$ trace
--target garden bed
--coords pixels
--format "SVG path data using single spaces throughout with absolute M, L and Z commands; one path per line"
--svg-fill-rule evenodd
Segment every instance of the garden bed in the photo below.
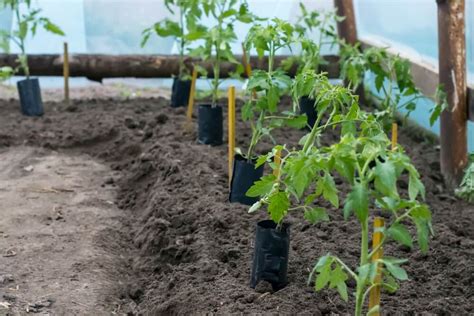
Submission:
M 312 226 L 303 221 L 302 214 L 290 214 L 288 220 L 291 224 L 290 258 L 288 276 L 290 285 L 272 294 L 271 288 L 262 284 L 255 290 L 248 288 L 256 222 L 266 217 L 263 212 L 253 215 L 247 214 L 247 207 L 228 203 L 227 146 L 211 147 L 196 144 L 196 127 L 186 134 L 183 127 L 185 109 L 169 109 L 167 99 L 155 99 L 74 101 L 70 106 L 52 102 L 45 103 L 45 116 L 41 118 L 28 118 L 20 115 L 18 101 L 0 101 L 0 148 L 24 144 L 73 153 L 89 154 L 105 162 L 123 175 L 117 182 L 120 191 L 117 204 L 128 211 L 133 229 L 129 232 L 139 253 L 132 264 L 136 278 L 130 283 L 128 296 L 137 304 L 136 312 L 156 314 L 227 313 L 349 314 L 353 305 L 344 303 L 336 292 L 326 291 L 315 293 L 312 287 L 307 285 L 307 278 L 317 259 L 327 252 L 336 254 L 353 266 L 358 259 L 360 231 L 356 220 L 343 221 L 342 211 L 328 207 L 333 221 Z M 402 129 L 399 141 L 406 149 L 420 173 L 427 190 L 427 201 L 432 210 L 435 235 L 426 256 L 415 250 L 389 244 L 385 248 L 386 254 L 410 259 L 405 267 L 410 277 L 395 295 L 382 294 L 382 311 L 388 314 L 405 314 L 422 313 L 466 315 L 474 312 L 474 224 L 474 207 L 456 199 L 444 189 L 439 168 L 439 153 L 434 143 L 413 141 Z M 276 140 L 295 146 L 304 133 L 288 129 L 275 131 Z M 249 139 L 249 129 L 242 123 L 237 124 L 237 147 Z M 339 135 L 334 131 L 325 136 L 324 143 L 332 143 Z M 258 149 L 263 152 L 271 148 L 271 144 L 265 140 Z M 349 283 L 349 291 L 353 293 L 355 284 Z M 400 184 L 406 191 L 407 183 Z

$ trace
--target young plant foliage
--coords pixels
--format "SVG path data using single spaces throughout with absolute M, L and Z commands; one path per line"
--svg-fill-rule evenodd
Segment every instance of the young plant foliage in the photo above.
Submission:
M 192 42 L 203 37 L 206 31 L 206 28 L 198 23 L 202 13 L 199 0 L 165 0 L 164 3 L 168 11 L 172 14 L 179 16 L 177 21 L 168 18 L 158 22 L 143 31 L 141 46 L 143 47 L 148 41 L 153 33 L 161 37 L 172 37 L 176 38 L 178 42 L 179 57 L 179 70 L 178 77 L 182 80 L 189 79 L 190 73 L 186 66 L 184 61 L 185 55 L 188 51 Z M 176 15 L 176 10 L 178 11 Z
M 11 32 L 7 31 L 0 31 L 0 48 L 1 48 L 8 52 L 9 47 L 8 42 L 12 42 L 19 48 L 20 52 L 18 56 L 19 67 L 15 69 L 3 68 L 0 76 L 3 77 L 14 74 L 20 70 L 22 70 L 26 77 L 29 78 L 30 74 L 26 49 L 26 41 L 29 36 L 34 37 L 38 28 L 41 27 L 46 31 L 54 34 L 64 36 L 64 32 L 57 25 L 53 23 L 46 17 L 40 15 L 41 9 L 31 7 L 32 0 L 0 0 L 0 9 L 8 9 L 12 10 L 15 16 L 17 24 Z M 22 7 L 25 9 L 26 13 L 21 14 L 20 11 Z

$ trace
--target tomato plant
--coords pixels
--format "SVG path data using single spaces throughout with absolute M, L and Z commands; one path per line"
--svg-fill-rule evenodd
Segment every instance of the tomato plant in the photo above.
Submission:
M 260 200 L 251 207 L 250 213 L 266 206 L 271 219 L 280 226 L 289 211 L 298 210 L 303 210 L 308 219 L 314 218 L 327 219 L 327 213 L 321 208 L 315 208 L 310 205 L 316 196 L 321 195 L 336 207 L 340 206 L 335 183 L 331 174 L 331 162 L 325 148 L 317 145 L 320 137 L 325 129 L 338 125 L 342 127 L 342 132 L 347 133 L 351 131 L 361 115 L 356 99 L 349 90 L 341 86 L 331 85 L 325 74 L 316 74 L 314 70 L 303 73 L 305 82 L 299 86 L 313 87 L 311 92 L 305 89 L 295 88 L 294 98 L 298 98 L 298 93 L 308 93 L 315 97 L 318 115 L 317 120 L 318 124 L 300 141 L 302 148 L 298 150 L 291 150 L 285 146 L 276 146 L 272 152 L 260 157 L 257 161 L 257 167 L 267 161 L 272 168 L 278 168 L 277 176 L 273 175 L 264 176 L 261 180 L 256 182 L 248 191 L 246 195 L 256 197 L 261 196 Z M 282 157 L 280 165 L 272 162 L 277 151 L 282 151 Z M 312 186 L 316 186 L 316 192 L 304 197 L 305 192 Z M 293 198 L 299 205 L 292 207 L 290 202 Z M 327 114 L 328 118 L 324 124 L 318 125 Z M 303 79 L 297 78 L 296 82 Z
M 48 18 L 41 16 L 40 17 L 41 9 L 31 7 L 31 0 L 0 0 L 0 9 L 6 8 L 10 9 L 14 12 L 16 19 L 16 27 L 12 32 L 4 31 L 0 31 L 0 39 L 5 43 L 10 40 L 20 49 L 20 53 L 18 57 L 19 67 L 23 71 L 28 79 L 30 75 L 26 50 L 26 40 L 29 35 L 34 36 L 39 25 L 45 30 L 54 34 L 64 36 L 64 32 L 55 24 L 51 22 Z M 23 4 L 26 8 L 26 13 L 20 15 L 20 9 Z M 8 45 L 4 44 L 3 43 L 2 48 L 8 48 Z M 16 72 L 18 68 L 13 71 Z
M 328 64 L 321 55 L 321 51 L 327 46 L 332 47 L 337 44 L 339 40 L 335 26 L 337 21 L 341 21 L 343 18 L 336 15 L 335 11 L 321 12 L 316 10 L 312 11 L 308 10 L 301 2 L 300 7 L 301 15 L 297 18 L 297 22 L 295 24 L 295 31 L 298 35 L 298 41 L 301 47 L 300 55 L 291 57 L 285 61 L 285 68 L 291 67 L 294 63 L 298 63 L 300 72 L 304 69 L 314 69 L 318 72 L 320 65 Z M 317 31 L 317 40 L 312 40 L 311 32 Z
M 426 98 L 416 86 L 411 75 L 410 64 L 408 60 L 396 55 L 389 54 L 385 48 L 369 48 L 362 52 L 360 48 L 360 43 L 353 45 L 347 44 L 341 40 L 340 45 L 341 67 L 341 76 L 348 84 L 351 89 L 356 89 L 362 82 L 366 73 L 372 74 L 375 88 L 378 94 L 381 106 L 381 110 L 375 113 L 388 124 L 396 121 L 396 115 L 397 111 L 404 110 L 407 116 L 416 109 L 416 104 L 418 100 Z M 446 96 L 442 86 L 438 86 L 434 98 L 436 101 L 433 107 L 430 111 L 430 124 L 433 125 L 443 110 L 447 107 Z
M 350 277 L 356 281 L 355 305 L 355 315 L 361 315 L 364 303 L 368 294 L 373 287 L 379 286 L 391 292 L 396 291 L 398 287 L 397 280 L 402 281 L 408 279 L 407 273 L 400 265 L 408 260 L 384 257 L 375 261 L 371 260 L 378 249 L 369 250 L 369 223 L 371 216 L 371 211 L 376 208 L 391 215 L 391 220 L 384 230 L 384 236 L 379 247 L 383 247 L 388 240 L 393 240 L 408 247 L 413 247 L 413 238 L 406 224 L 410 223 L 416 227 L 418 245 L 423 252 L 428 251 L 428 241 L 431 228 L 431 214 L 427 205 L 418 200 L 424 198 L 425 190 L 417 171 L 401 148 L 394 150 L 388 150 L 390 142 L 382 129 L 376 129 L 369 135 L 362 134 L 357 137 L 353 134 L 349 133 L 343 136 L 338 144 L 332 145 L 329 150 L 330 159 L 339 167 L 335 169 L 350 186 L 350 193 L 345 197 L 343 212 L 347 220 L 353 213 L 360 224 L 361 231 L 360 264 L 354 271 L 338 257 L 332 254 L 328 254 L 320 258 L 309 278 L 315 280 L 315 289 L 318 291 L 326 287 L 336 288 L 344 300 L 348 300 L 346 282 Z M 397 182 L 402 175 L 408 176 L 408 194 L 399 193 Z M 376 281 L 377 268 L 382 268 L 383 274 L 382 280 Z M 376 310 L 377 306 L 369 313 Z M 363 125 L 362 130 L 367 127 Z
M 151 27 L 144 30 L 142 34 L 142 47 L 146 44 L 153 33 L 155 33 L 161 37 L 174 37 L 178 40 L 179 60 L 179 70 L 178 77 L 183 80 L 189 78 L 189 72 L 185 65 L 184 59 L 189 47 L 190 43 L 195 40 L 201 38 L 206 31 L 206 28 L 198 23 L 199 19 L 202 15 L 202 11 L 198 0 L 165 0 L 164 3 L 167 9 L 171 14 L 175 15 L 176 7 L 178 11 L 178 21 L 174 21 L 168 18 L 156 23 Z
M 254 48 L 257 52 L 259 57 L 263 57 L 266 53 L 268 56 L 268 70 L 255 70 L 250 77 L 246 89 L 246 93 L 251 97 L 246 102 L 242 110 L 242 117 L 244 121 L 249 121 L 251 126 L 252 136 L 246 155 L 242 155 L 250 161 L 253 157 L 255 148 L 258 142 L 265 136 L 272 138 L 271 133 L 274 128 L 281 127 L 285 125 L 300 128 L 304 126 L 306 122 L 306 117 L 302 115 L 298 115 L 290 111 L 278 114 L 278 105 L 282 97 L 290 88 L 292 84 L 291 78 L 279 69 L 275 70 L 274 62 L 276 53 L 281 49 L 285 47 L 289 47 L 294 41 L 294 29 L 292 25 L 282 20 L 274 18 L 269 24 L 265 26 L 258 24 L 253 26 L 249 31 L 243 46 L 248 52 Z
M 471 203 L 474 203 L 474 154 L 470 154 L 469 164 L 467 168 L 466 168 L 464 176 L 462 181 L 459 187 L 455 192 L 457 196 Z
M 234 28 L 235 23 L 239 22 L 244 23 L 252 23 L 256 18 L 248 9 L 247 1 L 241 0 L 201 0 L 199 3 L 205 15 L 214 19 L 216 24 L 203 32 L 199 38 L 203 43 L 196 48 L 191 50 L 191 55 L 200 57 L 205 61 L 211 61 L 213 70 L 213 78 L 211 82 L 212 90 L 212 107 L 217 105 L 219 87 L 222 81 L 220 77 L 220 67 L 223 62 L 230 62 L 237 65 L 237 72 L 240 73 L 244 70 L 242 66 L 234 57 L 230 44 L 237 39 Z M 199 72 L 207 76 L 207 72 L 203 68 L 199 67 Z

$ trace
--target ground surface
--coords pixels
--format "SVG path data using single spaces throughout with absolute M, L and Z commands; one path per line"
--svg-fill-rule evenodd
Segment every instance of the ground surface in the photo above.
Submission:
M 1 149 L 0 154 L 0 235 L 1 256 L 0 293 L 4 294 L 1 300 L 13 313 L 38 312 L 51 312 L 55 314 L 85 313 L 90 314 L 104 314 L 119 310 L 120 304 L 117 293 L 118 285 L 109 268 L 123 265 L 124 258 L 117 257 L 113 251 L 115 243 L 113 235 L 120 235 L 120 229 L 125 221 L 123 213 L 114 205 L 115 191 L 101 186 L 103 180 L 114 175 L 108 167 L 82 155 L 71 156 L 44 149 L 28 147 L 16 147 L 12 149 Z
M 255 225 L 265 214 L 249 215 L 245 206 L 228 203 L 226 146 L 214 148 L 196 144 L 194 129 L 187 133 L 182 129 L 184 109 L 169 109 L 165 99 L 93 100 L 77 101 L 69 106 L 54 102 L 47 102 L 45 118 L 25 118 L 19 114 L 17 101 L 0 101 L 0 151 L 10 156 L 25 150 L 32 150 L 35 164 L 47 164 L 51 155 L 63 160 L 65 166 L 70 159 L 79 159 L 89 167 L 82 173 L 72 165 L 68 172 L 80 176 L 73 182 L 58 182 L 68 189 L 72 183 L 81 183 L 84 188 L 76 188 L 74 193 L 89 197 L 98 217 L 90 222 L 88 238 L 106 228 L 116 232 L 104 234 L 114 239 L 107 242 L 82 242 L 92 256 L 83 273 L 83 283 L 90 281 L 91 288 L 103 289 L 108 298 L 98 295 L 83 305 L 70 304 L 70 310 L 83 315 L 98 306 L 107 311 L 114 311 L 120 303 L 126 311 L 146 314 L 239 313 L 326 314 L 330 313 L 345 314 L 352 312 L 353 302 L 346 304 L 330 291 L 315 293 L 305 281 L 317 258 L 329 251 L 338 255 L 352 265 L 357 261 L 359 238 L 358 227 L 354 221 L 344 222 L 340 210 L 331 210 L 331 222 L 310 226 L 302 220 L 301 214 L 292 214 L 287 220 L 292 224 L 289 272 L 290 285 L 274 294 L 263 285 L 253 291 L 248 286 Z M 433 210 L 435 235 L 428 255 L 400 247 L 387 245 L 385 251 L 393 256 L 410 258 L 406 268 L 411 277 L 395 295 L 383 295 L 383 310 L 385 314 L 412 314 L 416 313 L 466 315 L 474 313 L 474 207 L 452 197 L 443 187 L 439 170 L 438 152 L 435 145 L 411 140 L 402 132 L 401 141 L 419 169 L 427 189 L 427 201 Z M 44 268 L 49 264 L 50 251 L 37 253 L 35 265 L 19 259 L 20 254 L 17 250 L 17 256 L 1 258 L 2 262 L 6 260 L 18 260 L 19 268 L 10 268 L 13 281 L 0 286 L 0 291 L 28 282 L 32 277 L 18 272 L 28 269 L 50 271 L 40 278 L 59 281 L 67 275 L 63 267 L 60 274 Z M 302 131 L 282 130 L 276 134 L 277 140 L 294 145 L 302 135 Z M 80 253 L 73 244 L 57 240 L 65 257 L 69 250 L 72 259 Z M 67 198 L 72 192 L 36 193 L 40 196 L 64 197 L 66 206 L 76 200 Z M 237 146 L 244 146 L 249 136 L 240 122 Z M 38 167 L 29 174 L 21 163 L 15 170 L 24 177 L 33 177 Z M 36 299 L 34 291 L 24 291 L 25 301 Z M 22 249 L 22 240 L 1 246 Z M 328 134 L 323 142 L 330 143 L 337 139 L 337 134 Z M 59 226 L 63 223 L 54 219 L 42 229 Z M 131 277 L 118 277 L 116 271 L 124 268 Z M 116 282 L 117 293 L 110 292 L 110 282 Z M 264 151 L 270 148 L 270 143 L 263 143 L 259 150 Z M 51 199 L 47 212 L 54 210 L 55 200 Z M 61 286 L 64 292 L 69 292 L 69 283 Z M 117 185 L 118 193 L 114 200 L 113 185 Z M 126 265 L 128 256 L 134 256 L 133 262 Z M 13 175 L 3 181 L 17 181 Z M 72 225 L 68 234 L 78 230 Z M 89 206 L 79 206 L 84 213 Z M 108 203 L 114 201 L 121 210 Z M 73 220 L 76 224 L 82 221 L 79 217 Z M 94 268 L 107 261 L 103 267 Z

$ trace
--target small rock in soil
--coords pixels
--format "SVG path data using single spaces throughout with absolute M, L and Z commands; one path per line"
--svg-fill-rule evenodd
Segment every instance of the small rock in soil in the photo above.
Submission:
M 129 118 L 125 118 L 124 123 L 127 128 L 132 129 L 136 129 L 134 128 L 138 127 L 138 123 L 134 120 L 133 119 L 128 117 Z
M 155 117 L 155 121 L 159 124 L 165 124 L 168 120 L 168 116 L 164 114 L 160 114 Z
M 3 298 L 7 301 L 12 302 L 16 301 L 16 296 L 9 294 L 3 294 Z
M 265 281 L 260 281 L 255 288 L 255 291 L 258 293 L 265 293 L 269 292 L 272 293 L 274 292 L 272 286 L 269 282 Z
M 115 182 L 113 178 L 111 177 L 110 177 L 105 180 L 105 184 L 109 185 L 114 183 Z
M 3 274 L 5 275 L 0 275 L 0 284 L 5 284 L 11 282 L 15 281 L 14 280 L 14 279 L 13 275 L 9 274 Z

